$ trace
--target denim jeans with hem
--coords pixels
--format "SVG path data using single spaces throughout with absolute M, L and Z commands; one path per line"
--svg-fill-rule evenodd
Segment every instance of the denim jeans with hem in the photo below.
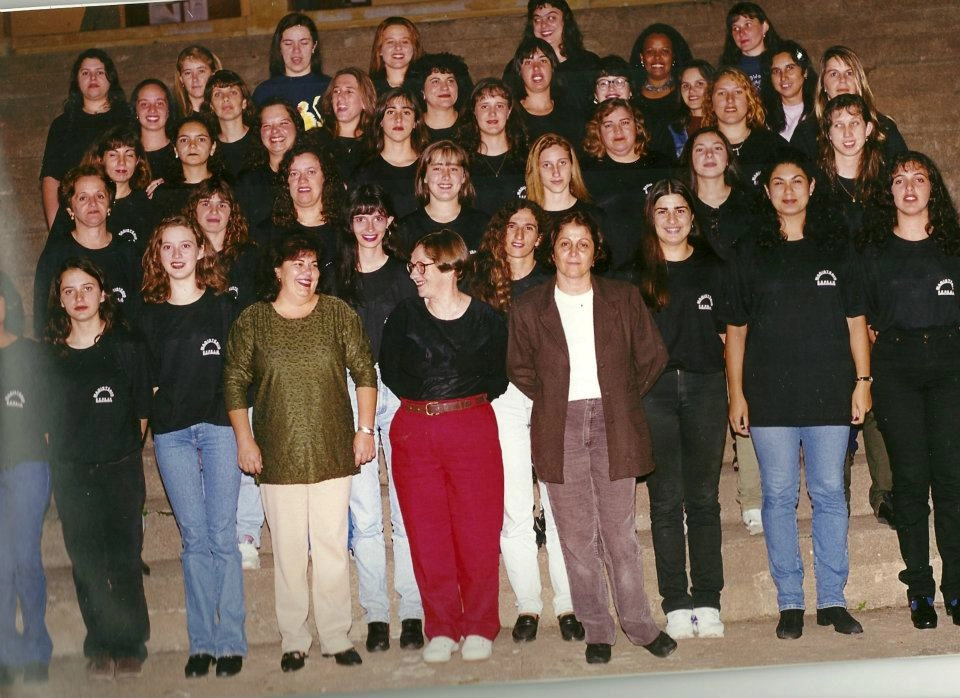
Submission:
M 720 593 L 724 583 L 721 544 L 722 540 L 718 494 L 720 470 L 727 427 L 727 399 L 725 375 L 723 371 L 705 374 L 674 369 L 665 371 L 643 399 L 644 408 L 651 434 L 656 467 L 646 481 L 650 497 L 651 525 L 659 589 L 664 613 L 680 609 L 705 607 L 720 608 Z M 690 587 L 687 575 L 687 546 L 690 559 Z M 684 527 L 684 512 L 686 516 L 686 533 Z
M 50 500 L 51 488 L 50 468 L 47 462 L 28 460 L 0 470 L 0 665 L 19 666 L 35 663 L 48 664 L 52 653 L 52 642 L 45 623 L 46 599 L 46 583 L 41 554 L 41 541 L 44 517 Z M 22 621 L 22 632 L 17 630 L 16 613 L 19 604 Z
M 802 446 L 807 488 L 812 504 L 812 531 L 817 608 L 846 607 L 844 592 L 849 570 L 847 538 L 848 516 L 844 492 L 844 460 L 848 449 L 850 426 L 766 427 L 751 426 L 751 432 L 760 465 L 763 500 L 761 511 L 770 572 L 776 586 L 779 611 L 805 608 L 802 584 L 804 574 L 799 545 L 796 507 L 799 499 L 800 469 L 799 454 Z
M 374 458 L 371 462 L 364 464 L 352 480 L 350 499 L 351 544 L 357 569 L 359 602 L 365 613 L 365 622 L 390 622 L 390 598 L 387 586 L 386 549 L 384 535 L 383 510 L 378 458 Z M 391 537 L 394 562 L 394 588 L 399 597 L 399 618 L 404 619 L 423 619 L 423 609 L 411 559 L 410 548 L 394 484 L 392 462 L 392 449 L 389 435 L 390 427 L 401 402 L 379 378 L 378 365 L 378 400 L 373 428 L 377 431 L 386 463 L 391 526 Z M 348 374 L 347 384 L 355 422 L 357 418 L 356 387 Z
M 184 579 L 188 636 L 191 655 L 204 653 L 219 657 L 246 654 L 244 590 L 240 552 L 236 540 L 236 509 L 240 480 L 236 441 L 232 427 L 200 423 L 177 431 L 154 435 L 154 443 L 159 471 L 181 533 L 183 549 L 181 556 Z

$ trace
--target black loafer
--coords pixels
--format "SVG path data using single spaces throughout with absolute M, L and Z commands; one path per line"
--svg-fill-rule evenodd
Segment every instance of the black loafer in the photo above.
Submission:
M 781 639 L 796 639 L 802 636 L 804 621 L 804 609 L 788 609 L 780 612 L 780 618 L 776 628 L 776 636 Z
M 910 598 L 911 620 L 915 628 L 920 629 L 929 629 L 936 628 L 938 620 L 936 612 L 933 605 L 933 598 L 924 596 L 915 596 Z
M 664 632 L 661 631 L 657 637 L 650 643 L 643 645 L 644 648 L 656 657 L 663 658 L 667 657 L 675 651 L 677 647 L 677 642 Z
M 421 619 L 413 618 L 402 620 L 401 624 L 400 645 L 401 649 L 421 649 L 424 645 L 424 639 Z
M 219 657 L 216 661 L 216 677 L 231 677 L 241 672 L 244 657 L 237 655 Z
M 289 652 L 283 653 L 281 660 L 281 668 L 283 672 L 290 672 L 297 671 L 303 668 L 305 664 L 306 654 L 299 651 Z
M 824 626 L 832 625 L 836 632 L 843 634 L 859 634 L 864 631 L 860 623 L 850 615 L 846 608 L 842 607 L 829 607 L 821 609 L 817 609 L 816 616 L 817 625 Z
M 365 644 L 367 651 L 372 652 L 384 651 L 388 650 L 390 646 L 389 629 L 389 624 L 384 622 L 372 622 L 368 624 L 368 633 Z
M 333 654 L 336 664 L 343 666 L 349 666 L 362 664 L 362 659 L 356 649 L 351 647 L 349 649 L 339 652 Z M 322 655 L 326 657 L 331 655 Z
M 538 617 L 531 614 L 521 614 L 516 621 L 512 631 L 512 637 L 515 642 L 529 642 L 536 639 L 538 630 Z
M 185 678 L 199 678 L 207 675 L 211 666 L 217 660 L 210 654 L 203 653 L 189 656 L 188 661 L 185 666 L 184 672 Z
M 585 653 L 586 662 L 592 664 L 605 664 L 609 662 L 611 657 L 611 645 L 603 643 L 587 643 Z
M 585 636 L 585 630 L 580 622 L 573 613 L 568 613 L 558 617 L 560 632 L 564 641 L 582 641 Z

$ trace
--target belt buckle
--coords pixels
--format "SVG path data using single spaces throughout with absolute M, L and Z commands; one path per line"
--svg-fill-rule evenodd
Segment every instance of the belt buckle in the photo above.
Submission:
M 436 416 L 441 414 L 440 403 L 436 401 L 426 403 L 424 407 L 425 413 L 429 416 Z M 431 410 L 432 406 L 436 408 L 436 412 Z

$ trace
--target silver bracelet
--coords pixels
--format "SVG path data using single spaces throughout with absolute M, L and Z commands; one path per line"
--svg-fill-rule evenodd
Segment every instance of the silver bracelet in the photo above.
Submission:
M 373 436 L 377 433 L 375 432 L 374 428 L 361 426 L 357 428 L 357 432 L 359 432 Z

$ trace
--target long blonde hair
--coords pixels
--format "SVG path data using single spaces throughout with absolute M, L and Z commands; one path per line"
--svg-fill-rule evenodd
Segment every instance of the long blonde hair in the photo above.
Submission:
M 559 134 L 547 133 L 540 136 L 533 144 L 528 155 L 525 172 L 525 178 L 527 190 L 526 194 L 527 198 L 542 206 L 545 198 L 543 182 L 541 178 L 539 163 L 539 157 L 547 149 L 554 146 L 559 146 L 566 151 L 571 162 L 570 194 L 580 201 L 590 202 L 591 198 L 583 178 L 578 158 L 569 140 Z

